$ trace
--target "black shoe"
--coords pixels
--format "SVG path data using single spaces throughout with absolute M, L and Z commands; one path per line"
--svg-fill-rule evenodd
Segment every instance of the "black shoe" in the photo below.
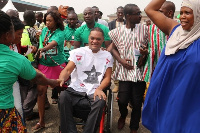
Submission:
M 50 103 L 49 102 L 45 102 L 45 110 L 48 110 L 50 107 Z
M 118 120 L 118 129 L 120 130 L 124 127 L 125 123 L 125 118 L 120 117 Z
M 25 120 L 28 121 L 39 118 L 39 113 L 37 112 L 32 112 L 31 114 L 25 117 Z

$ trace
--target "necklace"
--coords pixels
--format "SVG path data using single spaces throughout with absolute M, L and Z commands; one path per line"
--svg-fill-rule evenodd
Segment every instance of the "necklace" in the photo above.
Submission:
M 50 33 L 49 37 L 48 35 L 50 31 L 51 30 L 48 30 L 45 36 L 44 43 L 43 41 L 43 46 L 49 45 L 48 44 L 48 40 L 49 42 L 50 37 L 52 37 L 55 32 L 54 30 L 52 33 Z

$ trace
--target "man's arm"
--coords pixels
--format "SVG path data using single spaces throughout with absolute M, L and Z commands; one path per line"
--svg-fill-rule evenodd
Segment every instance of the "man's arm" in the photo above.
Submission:
M 141 54 L 144 55 L 148 55 L 148 46 L 149 38 L 150 30 L 149 32 L 150 27 L 148 30 L 148 27 L 143 25 L 143 26 L 145 30 L 143 31 L 145 31 L 144 34 L 144 38 L 142 44 L 141 44 L 139 49 Z
M 111 42 L 110 40 L 108 41 L 103 42 L 105 43 L 106 50 L 109 46 L 110 46 Z
M 67 65 L 61 72 L 59 76 L 59 80 L 61 81 L 60 84 L 61 88 L 64 83 L 69 77 L 72 72 L 76 66 L 74 62 L 70 61 L 69 61 Z
M 75 32 L 74 35 L 74 42 L 73 46 L 74 44 L 74 49 L 79 48 L 80 48 L 81 44 L 81 40 L 82 40 L 80 35 L 81 35 L 79 28 L 80 29 L 79 27 Z
M 131 60 L 129 59 L 122 59 L 120 56 L 119 51 L 118 53 L 117 48 L 114 43 L 111 43 L 107 50 L 110 52 L 111 52 L 111 53 L 120 64 L 122 64 L 122 66 L 129 70 L 133 69 L 133 66 L 129 64 L 132 64 L 127 62 L 131 62 Z
M 97 96 L 101 99 L 102 97 L 105 101 L 106 97 L 106 96 L 104 92 L 103 91 L 104 89 L 110 85 L 111 81 L 111 79 L 112 67 L 108 67 L 110 68 L 107 68 L 106 73 L 105 71 L 104 77 L 99 87 L 97 88 L 96 89 L 94 95 L 94 101 L 96 96 Z
M 74 45 L 73 43 L 74 47 L 74 49 L 79 48 L 80 48 L 81 42 L 77 41 L 74 41 Z

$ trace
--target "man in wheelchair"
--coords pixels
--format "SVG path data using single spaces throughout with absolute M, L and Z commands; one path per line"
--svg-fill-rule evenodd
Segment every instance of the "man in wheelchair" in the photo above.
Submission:
M 59 79 L 62 80 L 60 85 L 61 87 L 71 74 L 71 83 L 68 88 L 61 92 L 60 97 L 59 103 L 60 113 L 60 127 L 61 133 L 77 133 L 76 124 L 74 121 L 73 116 L 74 110 L 76 106 L 81 106 L 86 108 L 89 102 L 90 110 L 89 115 L 88 115 L 86 123 L 83 130 L 83 133 L 96 133 L 97 130 L 100 123 L 101 118 L 103 110 L 105 103 L 106 96 L 103 91 L 106 87 L 110 85 L 111 80 L 111 76 L 113 61 L 112 55 L 107 51 L 101 50 L 101 46 L 104 40 L 104 34 L 101 28 L 93 28 L 90 33 L 88 40 L 89 42 L 89 46 L 83 47 L 76 49 L 72 50 L 70 53 L 69 61 L 67 65 L 61 73 Z M 79 112 L 84 113 L 85 112 Z

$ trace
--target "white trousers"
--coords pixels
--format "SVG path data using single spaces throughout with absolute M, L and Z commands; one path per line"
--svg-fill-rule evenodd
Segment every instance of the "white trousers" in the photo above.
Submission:
M 14 103 L 15 108 L 17 109 L 23 119 L 23 111 L 22 107 L 21 98 L 20 90 L 18 81 L 16 81 L 13 85 L 13 89 Z

